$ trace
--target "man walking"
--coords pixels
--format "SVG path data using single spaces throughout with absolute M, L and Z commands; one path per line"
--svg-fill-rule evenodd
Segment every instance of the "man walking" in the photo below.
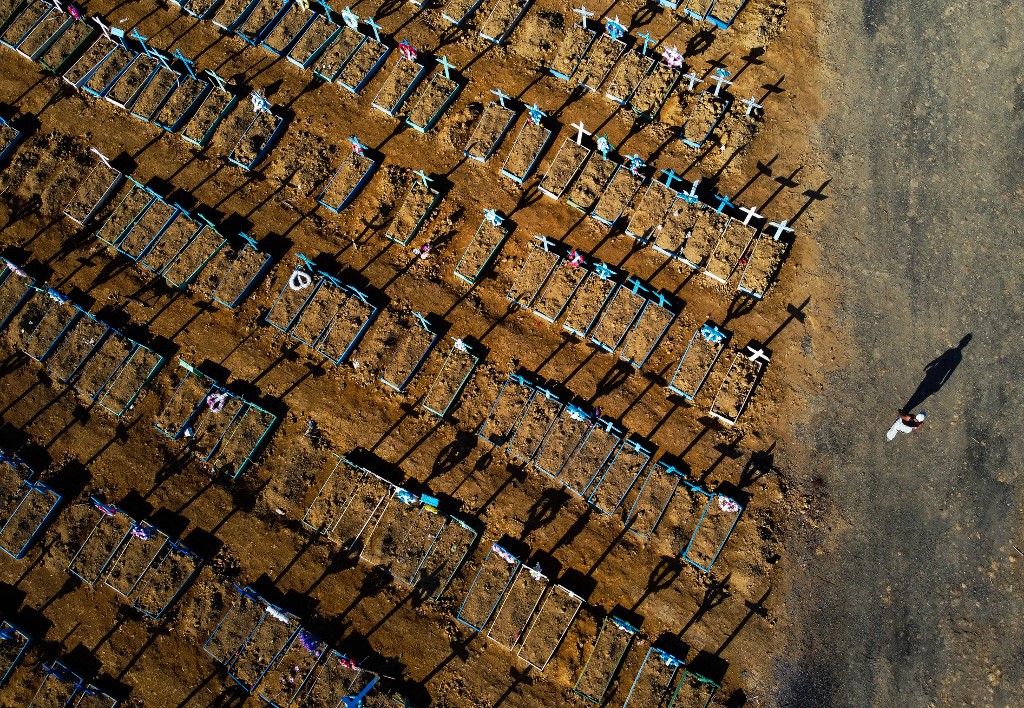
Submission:
M 887 433 L 887 440 L 892 441 L 898 433 L 902 433 L 909 434 L 922 427 L 926 416 L 926 412 L 922 411 L 914 415 L 900 411 L 899 417 L 894 423 Z

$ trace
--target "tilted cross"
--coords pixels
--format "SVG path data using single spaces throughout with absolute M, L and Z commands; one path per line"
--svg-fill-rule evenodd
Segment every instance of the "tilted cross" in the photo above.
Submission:
M 716 198 L 719 202 L 719 206 L 716 211 L 719 213 L 721 213 L 728 207 L 734 206 L 729 197 L 725 195 L 716 195 L 715 199 Z
M 649 294 L 649 298 L 661 307 L 667 309 L 672 309 L 673 301 L 663 293 L 659 291 L 654 291 Z
M 333 24 L 337 24 L 333 17 L 334 11 L 332 7 L 325 0 L 321 0 L 320 5 L 323 7 L 327 20 Z
M 424 187 L 429 188 L 429 183 L 433 180 L 422 170 L 415 170 L 414 173 L 417 177 L 419 177 Z
M 748 99 L 742 100 L 739 102 L 747 106 L 745 113 L 745 115 L 750 116 L 753 110 L 763 108 L 762 104 L 758 104 L 753 96 Z
M 697 187 L 701 180 L 695 180 L 692 184 L 689 192 L 682 193 L 680 196 L 690 203 L 693 204 L 697 203 L 699 200 L 697 193 Z
M 502 108 L 506 108 L 504 101 L 510 97 L 507 95 L 499 88 L 490 90 L 491 93 L 497 96 L 499 102 Z
M 647 287 L 637 278 L 635 276 L 631 276 L 626 280 L 625 285 L 635 294 L 640 295 L 641 293 L 645 293 L 649 291 Z
M 688 90 L 693 92 L 695 84 L 704 83 L 704 81 L 692 70 L 681 78 L 688 80 Z
M 176 73 L 170 63 L 170 57 L 162 52 L 158 50 L 154 49 L 153 54 L 158 61 L 164 68 L 173 73 Z
M 358 708 L 363 704 L 363 700 L 371 691 L 379 680 L 379 676 L 374 676 L 373 680 L 357 694 L 353 696 L 347 696 L 342 698 L 345 708 Z
M 762 217 L 754 208 L 750 207 L 740 207 L 740 211 L 747 215 L 743 221 L 744 226 L 749 226 L 751 220 L 756 218 L 760 218 Z
M 93 17 L 93 20 L 101 31 L 105 38 L 110 41 L 113 41 L 111 34 L 110 29 L 104 22 L 97 17 Z
M 429 332 L 433 333 L 433 331 L 430 322 L 426 316 L 416 311 L 411 311 L 411 313 L 417 320 L 423 328 Z
M 662 170 L 662 172 L 665 176 L 665 184 L 668 189 L 672 189 L 672 182 L 678 179 L 682 180 L 681 177 L 677 176 L 675 172 L 671 168 L 666 170 Z
M 751 354 L 747 357 L 752 363 L 762 359 L 765 363 L 770 363 L 770 358 L 762 347 L 755 350 L 752 346 L 748 345 L 745 349 Z
M 211 69 L 206 69 L 205 72 L 208 77 L 214 82 L 221 91 L 228 92 L 228 89 L 226 81 Z
M 485 219 L 491 224 L 495 226 L 499 226 L 504 222 L 504 218 L 499 215 L 494 209 L 485 209 Z
M 89 150 L 94 153 L 107 167 L 113 169 L 108 158 L 98 150 L 94 147 Z
M 180 48 L 178 48 L 172 54 L 185 66 L 186 70 L 193 79 L 197 78 L 193 68 L 195 62 L 185 57 Z
M 543 235 L 534 235 L 533 238 L 537 240 L 540 244 L 544 251 L 549 252 L 556 246 L 556 242 Z
M 446 78 L 450 79 L 450 71 L 455 68 L 453 64 L 444 56 L 437 58 L 438 63 L 442 65 L 444 73 Z
M 133 28 L 129 35 L 130 36 L 137 41 L 138 41 L 146 55 L 150 55 L 150 50 L 146 42 L 148 38 L 139 33 L 137 29 Z
M 580 123 L 572 124 L 570 126 L 576 128 L 578 132 L 576 140 L 577 144 L 582 146 L 582 142 L 584 135 L 591 135 L 591 132 L 585 130 L 584 124 L 581 119 Z
M 380 32 L 381 26 L 371 17 L 363 21 L 373 30 L 375 40 L 380 42 Z
M 720 68 L 716 69 L 712 78 L 717 83 L 713 95 L 717 97 L 723 84 L 728 85 L 732 85 L 732 82 L 726 78 L 731 74 L 724 69 Z
M 587 30 L 587 19 L 594 16 L 594 12 L 588 10 L 585 6 L 581 5 L 581 7 L 572 9 L 573 11 L 581 16 L 581 23 L 583 28 Z
M 636 35 L 642 39 L 644 44 L 642 52 L 644 56 L 646 56 L 649 44 L 653 42 L 649 32 L 640 32 Z
M 773 236 L 774 240 L 778 241 L 784 232 L 794 232 L 793 228 L 789 227 L 786 219 L 781 222 L 772 222 L 768 224 L 768 226 L 774 228 L 775 232 Z
M 350 28 L 358 31 L 358 27 L 360 19 L 359 16 L 354 13 L 348 5 L 341 11 L 341 17 L 344 24 Z

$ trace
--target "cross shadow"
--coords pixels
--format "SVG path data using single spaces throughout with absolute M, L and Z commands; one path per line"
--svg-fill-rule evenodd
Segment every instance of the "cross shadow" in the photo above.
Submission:
M 919 407 L 931 396 L 938 392 L 945 385 L 961 362 L 963 349 L 968 345 L 972 338 L 972 334 L 968 333 L 960 341 L 956 347 L 948 349 L 924 367 L 925 376 L 905 405 L 901 408 L 901 412 L 907 412 Z

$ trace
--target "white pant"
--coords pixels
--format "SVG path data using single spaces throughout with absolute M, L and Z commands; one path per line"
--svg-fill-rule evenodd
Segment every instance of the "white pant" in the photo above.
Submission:
M 891 441 L 896 437 L 897 433 L 903 433 L 908 434 L 914 431 L 915 429 L 905 424 L 902 419 L 897 419 L 887 433 L 887 439 Z

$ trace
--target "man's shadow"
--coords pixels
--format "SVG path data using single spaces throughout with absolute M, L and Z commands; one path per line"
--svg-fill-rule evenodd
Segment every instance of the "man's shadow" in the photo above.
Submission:
M 905 413 L 910 413 L 932 395 L 938 392 L 949 379 L 962 360 L 962 351 L 972 339 L 972 334 L 969 333 L 963 337 L 955 348 L 948 349 L 924 367 L 925 376 L 913 394 L 901 410 Z

